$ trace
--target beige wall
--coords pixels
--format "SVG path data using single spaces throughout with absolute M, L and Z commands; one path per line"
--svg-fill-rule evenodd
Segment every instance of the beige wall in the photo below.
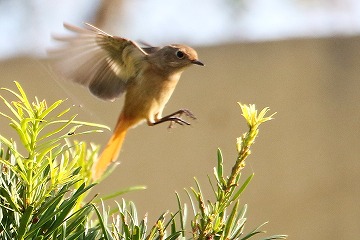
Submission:
M 356 239 L 360 225 L 359 197 L 360 149 L 359 141 L 360 131 L 360 37 L 311 40 L 293 40 L 289 41 L 226 45 L 199 49 L 200 59 L 206 63 L 206 68 L 194 67 L 186 72 L 166 109 L 165 114 L 184 107 L 192 110 L 198 118 L 191 127 L 177 127 L 169 132 L 164 125 L 153 127 L 141 126 L 129 132 L 120 158 L 121 164 L 115 173 L 96 188 L 96 192 L 104 193 L 134 185 L 148 185 L 148 190 L 128 194 L 124 198 L 134 200 L 143 215 L 147 210 L 152 221 L 166 209 L 176 210 L 175 190 L 179 192 L 185 201 L 186 197 L 182 189 L 194 185 L 192 178 L 197 176 L 205 193 L 211 193 L 206 176 L 211 173 L 216 160 L 216 148 L 220 147 L 224 152 L 226 166 L 228 170 L 235 159 L 235 138 L 247 129 L 236 102 L 255 103 L 259 109 L 267 106 L 278 113 L 273 121 L 263 125 L 248 162 L 244 177 L 254 171 L 255 177 L 243 197 L 242 203 L 249 203 L 248 229 L 265 221 L 271 221 L 265 228 L 269 234 L 282 233 L 289 234 L 291 239 Z M 67 105 L 75 104 L 81 119 L 107 124 L 113 126 L 121 107 L 121 100 L 114 103 L 100 101 L 89 95 L 86 89 L 66 83 L 59 83 L 38 60 L 22 58 L 0 62 L 0 86 L 14 88 L 13 79 L 21 82 L 29 94 L 51 100 L 69 98 Z M 109 136 L 109 132 L 91 137 L 97 144 L 104 144 Z M 0 125 L 2 134 L 6 122 L 1 119 Z

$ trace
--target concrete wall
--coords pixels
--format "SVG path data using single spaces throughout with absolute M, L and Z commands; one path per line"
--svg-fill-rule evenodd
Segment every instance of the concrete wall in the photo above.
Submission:
M 255 103 L 259 109 L 268 106 L 277 113 L 274 120 L 261 126 L 260 135 L 247 162 L 244 177 L 255 171 L 255 177 L 243 197 L 242 203 L 249 203 L 248 229 L 268 220 L 269 224 L 264 227 L 271 234 L 279 233 L 289 234 L 291 239 L 356 239 L 360 228 L 360 211 L 358 207 L 360 196 L 359 178 L 360 168 L 360 122 L 360 37 L 348 38 L 290 40 L 286 41 L 228 45 L 198 49 L 200 59 L 206 63 L 206 67 L 193 67 L 185 73 L 165 111 L 170 113 L 180 108 L 190 108 L 198 118 L 191 127 L 177 127 L 169 132 L 164 125 L 153 127 L 141 126 L 129 132 L 120 157 L 121 164 L 113 175 L 99 185 L 94 192 L 106 193 L 133 185 L 147 185 L 148 190 L 128 194 L 124 198 L 135 200 L 141 215 L 148 211 L 150 220 L 155 220 L 165 209 L 176 210 L 176 202 L 174 191 L 180 192 L 184 202 L 187 198 L 182 189 L 194 186 L 193 176 L 198 178 L 205 193 L 209 196 L 210 190 L 206 175 L 211 174 L 216 162 L 216 150 L 219 146 L 223 151 L 228 172 L 236 156 L 235 138 L 247 130 L 236 102 Z M 91 96 L 86 89 L 57 80 L 39 60 L 23 58 L 0 62 L 0 86 L 15 88 L 12 81 L 19 80 L 30 95 L 46 98 L 50 102 L 57 99 L 69 98 L 67 105 L 75 104 L 75 111 L 81 112 L 79 119 L 101 123 L 113 126 L 121 109 L 121 100 L 111 103 L 100 101 Z M 91 140 L 99 144 L 105 144 L 111 132 L 92 136 Z M 2 135 L 11 136 L 3 118 L 0 123 Z

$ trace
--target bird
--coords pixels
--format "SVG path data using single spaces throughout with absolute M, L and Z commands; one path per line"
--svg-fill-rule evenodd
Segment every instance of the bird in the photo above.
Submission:
M 146 122 L 150 127 L 164 122 L 170 122 L 170 127 L 175 123 L 182 125 L 190 125 L 190 123 L 181 118 L 183 114 L 191 118 L 196 118 L 188 109 L 181 109 L 166 116 L 162 116 L 163 111 L 173 92 L 184 70 L 193 65 L 205 66 L 198 58 L 197 52 L 191 47 L 180 44 L 172 44 L 161 47 L 154 47 L 149 45 L 142 47 L 132 40 L 111 35 L 88 23 L 84 23 L 85 27 L 81 28 L 64 22 L 64 28 L 75 34 L 68 36 L 53 36 L 54 39 L 64 43 L 63 47 L 49 52 L 50 56 L 54 59 L 54 68 L 67 79 L 84 86 L 88 88 L 92 94 L 101 99 L 112 101 L 124 94 L 125 100 L 112 134 L 105 147 L 94 165 L 92 178 L 97 181 L 103 176 L 108 166 L 117 159 L 123 144 L 127 131 L 131 128 L 135 127 L 142 122 Z

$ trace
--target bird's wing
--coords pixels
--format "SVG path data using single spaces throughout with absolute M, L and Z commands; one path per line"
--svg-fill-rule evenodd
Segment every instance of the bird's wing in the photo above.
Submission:
M 49 51 L 49 57 L 55 58 L 54 65 L 55 69 L 57 70 L 67 78 L 73 81 L 88 87 L 93 94 L 100 98 L 108 100 L 113 100 L 121 95 L 126 90 L 127 82 L 136 77 L 144 63 L 147 53 L 135 43 L 127 39 L 109 35 L 103 31 L 91 25 L 86 23 L 86 28 L 81 28 L 64 23 L 64 27 L 72 32 L 77 33 L 73 36 L 63 37 L 54 37 L 54 39 L 64 42 L 66 46 L 53 51 Z
M 162 48 L 158 47 L 142 47 L 142 50 L 148 54 L 151 54 L 156 52 L 160 50 Z

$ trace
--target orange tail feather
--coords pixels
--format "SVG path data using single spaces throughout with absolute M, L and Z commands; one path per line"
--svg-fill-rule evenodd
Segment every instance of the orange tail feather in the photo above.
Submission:
M 112 162 L 116 160 L 120 152 L 127 131 L 129 127 L 128 123 L 120 116 L 119 120 L 118 121 L 114 132 L 100 156 L 95 167 L 95 171 L 93 177 L 94 180 L 98 180 L 104 173 L 107 168 L 111 163 Z

